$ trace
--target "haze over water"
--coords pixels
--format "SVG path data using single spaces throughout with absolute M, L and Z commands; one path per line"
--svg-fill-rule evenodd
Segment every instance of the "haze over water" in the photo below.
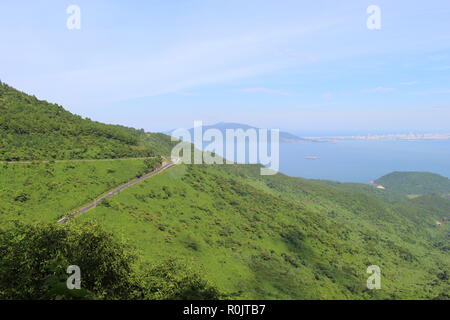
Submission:
M 419 140 L 415 141 L 397 140 L 352 140 L 333 143 L 280 143 L 280 172 L 292 176 L 315 179 L 323 179 L 344 182 L 355 182 L 366 183 L 394 171 L 428 171 L 450 177 L 450 140 Z M 309 160 L 304 157 L 319 157 L 315 160 Z

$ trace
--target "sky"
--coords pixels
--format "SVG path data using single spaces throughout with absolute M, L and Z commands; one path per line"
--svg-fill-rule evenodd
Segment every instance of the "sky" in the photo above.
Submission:
M 192 126 L 195 119 L 207 124 L 219 122 L 236 122 L 306 134 L 437 132 L 450 132 L 450 2 L 446 0 L 377 0 L 318 1 L 282 0 L 154 0 L 138 1 L 102 0 L 16 0 L 0 2 L 0 80 L 22 91 L 61 105 L 72 112 L 99 121 L 126 125 L 151 131 L 159 131 Z M 374 4 L 380 8 L 380 29 L 369 29 L 367 8 Z M 73 15 L 66 11 L 71 4 L 80 8 L 80 29 L 69 29 L 66 22 Z

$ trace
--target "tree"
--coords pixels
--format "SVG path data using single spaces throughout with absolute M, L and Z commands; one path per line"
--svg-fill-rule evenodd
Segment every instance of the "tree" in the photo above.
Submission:
M 12 227 L 0 231 L 0 299 L 30 299 L 34 300 L 45 299 L 211 299 L 220 297 L 219 291 L 202 278 L 197 272 L 172 260 L 150 267 L 139 265 L 133 249 L 124 242 L 119 241 L 113 234 L 106 232 L 99 226 L 93 223 L 81 224 L 72 223 L 67 225 L 51 224 L 28 225 L 17 223 Z M 77 265 L 81 271 L 81 290 L 69 290 L 65 284 L 69 276 L 66 272 L 68 266 Z

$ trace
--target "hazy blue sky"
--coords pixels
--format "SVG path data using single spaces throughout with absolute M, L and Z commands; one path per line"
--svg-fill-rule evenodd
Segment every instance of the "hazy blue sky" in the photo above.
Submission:
M 192 126 L 195 119 L 208 123 L 230 121 L 303 132 L 361 132 L 450 131 L 450 0 L 410 1 L 368 1 L 362 0 L 330 1 L 198 0 L 122 1 L 116 0 L 28 1 L 17 0 L 0 2 L 0 79 L 21 90 L 62 105 L 72 112 L 108 123 L 120 123 L 153 131 Z M 81 30 L 68 30 L 66 9 L 71 3 L 81 7 Z M 381 8 L 381 30 L 368 30 L 366 8 L 373 3 Z

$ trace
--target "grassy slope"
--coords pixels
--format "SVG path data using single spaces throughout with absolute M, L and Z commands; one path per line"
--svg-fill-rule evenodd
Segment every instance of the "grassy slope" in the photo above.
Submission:
M 405 200 L 408 196 L 403 192 L 399 191 L 395 189 L 382 190 L 375 187 L 367 184 L 355 183 L 344 183 L 332 181 L 324 180 L 311 180 L 318 184 L 337 189 L 343 191 L 355 193 L 360 193 L 365 194 L 370 196 L 374 196 L 381 200 L 385 202 L 391 202 L 389 203 Z
M 450 265 L 449 257 L 444 251 L 433 246 L 446 235 L 444 230 L 429 232 L 396 212 L 393 207 L 369 196 L 343 192 L 315 184 L 305 180 L 281 176 L 262 178 L 257 175 L 257 166 L 226 166 L 216 167 L 180 166 L 123 192 L 108 203 L 80 217 L 79 221 L 94 219 L 115 232 L 131 239 L 141 251 L 144 259 L 153 260 L 174 256 L 189 260 L 192 264 L 204 268 L 207 276 L 222 288 L 243 298 L 279 298 L 298 299 L 321 298 L 433 298 L 448 290 L 448 282 L 438 278 Z M 383 273 L 383 290 L 376 292 L 365 289 L 366 269 L 371 264 L 380 265 Z
M 358 185 L 341 185 L 317 182 L 283 176 L 260 177 L 258 166 L 179 166 L 124 191 L 74 221 L 95 219 L 120 235 L 129 239 L 141 250 L 143 262 L 174 256 L 187 260 L 195 266 L 204 269 L 207 276 L 223 289 L 244 298 L 423 298 L 444 297 L 443 292 L 449 292 L 447 271 L 450 266 L 447 246 L 448 226 L 440 228 L 430 222 L 436 214 L 445 215 L 445 203 L 432 207 L 427 205 L 433 200 L 422 198 L 391 205 L 376 198 L 370 190 L 359 190 Z M 171 148 L 169 137 L 158 134 L 146 134 L 140 130 L 97 123 L 71 114 L 60 107 L 24 94 L 2 84 L 0 88 L 0 159 L 82 158 L 125 157 L 168 153 Z M 132 178 L 143 171 L 143 162 L 139 160 L 118 161 L 0 164 L 0 223 L 4 225 L 14 220 L 30 222 L 43 221 L 56 221 L 61 215 L 86 203 L 112 187 Z M 383 274 L 382 291 L 368 291 L 365 287 L 366 267 L 372 264 L 380 265 Z M 422 219 L 418 208 L 429 210 L 430 218 Z
M 65 159 L 90 159 L 136 157 L 146 157 L 156 155 L 168 155 L 172 144 L 169 137 L 161 134 L 144 133 L 144 131 L 116 125 L 108 125 L 82 118 L 67 111 L 61 106 L 43 101 L 14 89 L 5 84 L 0 83 L 0 160 Z
M 395 203 L 394 206 L 398 212 L 416 224 L 422 226 L 422 228 L 428 231 L 427 233 L 431 239 L 436 239 L 435 235 L 443 232 L 448 235 L 439 241 L 434 241 L 434 246 L 448 253 L 450 252 L 450 201 L 440 196 L 434 195 L 424 195 L 416 198 Z M 439 222 L 441 225 L 437 226 Z
M 115 186 L 133 179 L 137 175 L 144 172 L 144 160 L 110 160 L 108 161 L 84 162 L 28 163 L 0 164 L 0 223 L 14 219 L 29 222 L 44 221 L 51 222 L 73 209 L 79 207 Z
M 204 269 L 206 275 L 223 289 L 244 298 L 404 298 L 409 297 L 426 298 L 435 297 L 446 290 L 445 282 L 437 277 L 449 267 L 447 243 L 443 240 L 449 229 L 439 229 L 429 221 L 414 221 L 407 206 L 403 204 L 401 208 L 384 203 L 368 195 L 338 190 L 306 180 L 284 176 L 260 177 L 258 166 L 236 166 L 179 166 L 129 189 L 112 198 L 103 205 L 79 217 L 77 221 L 96 219 L 109 229 L 130 240 L 141 250 L 143 261 L 153 261 L 173 256 L 187 260 L 197 268 Z M 132 178 L 143 171 L 143 160 L 111 160 L 113 161 L 3 164 L 0 170 L 0 217 L 2 224 L 15 219 L 31 222 L 42 221 L 54 221 L 62 214 L 85 203 L 114 186 Z M 383 273 L 383 290 L 371 293 L 365 289 L 365 268 L 371 264 L 381 265 Z M 422 207 L 435 210 L 422 201 Z
M 335 188 L 339 190 L 351 192 L 362 193 L 374 196 L 386 202 L 394 202 L 403 201 L 409 198 L 414 198 L 423 195 L 442 195 L 450 200 L 450 179 L 436 174 L 424 172 L 394 172 L 374 181 L 378 184 L 385 186 L 386 190 L 381 190 L 367 184 L 353 183 L 342 183 L 333 181 L 321 180 L 310 180 L 319 184 Z
M 401 192 L 406 195 L 440 194 L 446 195 L 450 194 L 450 180 L 447 178 L 436 174 L 424 172 L 393 172 L 377 180 L 376 183 L 383 185 L 388 189 L 396 190 L 397 192 Z

